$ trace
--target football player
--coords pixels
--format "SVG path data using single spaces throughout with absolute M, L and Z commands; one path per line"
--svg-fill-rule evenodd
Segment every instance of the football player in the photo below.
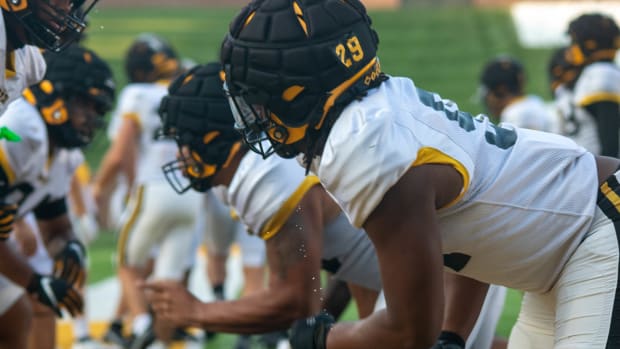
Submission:
M 78 38 L 86 26 L 84 19 L 88 13 L 99 0 L 23 0 L 19 1 L 7 0 L 1 0 L 0 7 L 2 14 L 0 21 L 0 61 L 3 66 L 5 73 L 0 75 L 0 114 L 4 111 L 10 102 L 20 96 L 23 89 L 41 79 L 45 71 L 45 63 L 40 53 L 39 47 L 56 52 L 61 50 Z
M 482 102 L 489 114 L 501 122 L 507 122 L 519 127 L 549 132 L 556 132 L 558 123 L 550 113 L 542 99 L 538 96 L 525 94 L 526 75 L 522 64 L 515 58 L 508 56 L 499 56 L 487 62 L 481 74 L 479 91 Z
M 444 303 L 442 269 L 453 272 L 461 289 L 451 303 L 451 313 L 475 316 L 490 283 L 525 291 L 520 315 L 509 339 L 509 348 L 610 348 L 620 346 L 620 309 L 617 305 L 619 256 L 617 223 L 620 218 L 618 170 L 620 159 L 596 156 L 563 136 L 520 128 L 493 125 L 485 115 L 474 116 L 459 110 L 455 103 L 416 86 L 411 79 L 383 74 L 377 59 L 378 37 L 361 1 L 317 0 L 313 1 L 257 0 L 247 5 L 233 21 L 222 45 L 221 56 L 236 122 L 250 148 L 266 156 L 274 152 L 285 157 L 301 155 L 304 166 L 317 175 L 325 189 L 333 195 L 354 226 L 364 228 L 377 251 L 387 308 L 355 323 L 333 323 L 331 317 L 320 315 L 295 323 L 291 341 L 294 348 L 398 348 L 461 347 L 468 332 L 442 327 Z
M 61 53 L 46 51 L 45 56 L 47 71 L 43 80 L 25 90 L 22 98 L 15 100 L 7 109 L 0 121 L 0 126 L 8 126 L 22 136 L 22 142 L 0 141 L 2 192 L 2 201 L 18 206 L 16 217 L 23 217 L 30 212 L 34 213 L 41 240 L 50 259 L 48 273 L 36 272 L 4 242 L 0 243 L 1 273 L 23 288 L 41 305 L 34 304 L 36 319 L 53 326 L 53 314 L 60 316 L 63 308 L 73 315 L 82 312 L 82 299 L 76 288 L 82 287 L 85 276 L 85 250 L 83 245 L 76 237 L 68 213 L 66 201 L 74 171 L 82 158 L 79 149 L 92 141 L 96 129 L 101 126 L 104 114 L 110 109 L 113 102 L 115 86 L 109 66 L 92 51 L 72 45 Z M 46 335 L 32 331 L 31 348 L 54 347 L 54 328 L 49 326 Z M 14 286 L 15 290 L 0 299 L 4 305 L 9 308 L 23 294 L 23 290 Z M 8 238 L 11 229 L 7 226 L 2 239 Z
M 568 62 L 579 67 L 579 73 L 574 83 L 571 102 L 576 123 L 578 128 L 572 137 L 576 142 L 595 154 L 619 157 L 620 102 L 620 68 L 614 62 L 614 58 L 620 46 L 620 29 L 613 19 L 606 15 L 594 13 L 582 15 L 570 22 L 568 30 L 571 40 L 567 55 Z
M 151 259 L 153 249 L 158 248 L 152 277 L 156 279 L 168 279 L 181 282 L 186 270 L 186 264 L 178 262 L 195 254 L 194 225 L 200 198 L 196 193 L 181 197 L 169 186 L 161 170 L 161 166 L 175 158 L 177 149 L 174 141 L 157 139 L 162 124 L 156 111 L 161 99 L 166 93 L 170 79 L 180 72 L 178 56 L 171 45 L 160 37 L 151 33 L 142 33 L 134 40 L 127 51 L 125 58 L 125 69 L 130 83 L 122 90 L 113 118 L 120 120 L 115 138 L 103 160 L 93 186 L 93 194 L 97 202 L 102 203 L 102 193 L 107 193 L 119 174 L 124 174 L 129 178 L 135 178 L 132 182 L 132 192 L 127 206 L 128 214 L 119 234 L 119 263 L 122 291 L 127 300 L 129 312 L 133 319 L 132 328 L 131 348 L 144 348 L 155 339 L 151 324 L 151 317 L 142 291 L 134 285 L 147 277 L 147 262 Z
M 586 115 L 582 115 L 578 118 L 576 114 L 585 112 L 573 106 L 573 93 L 575 82 L 583 67 L 572 64 L 570 58 L 571 52 L 568 47 L 564 46 L 553 51 L 547 66 L 547 70 L 550 88 L 553 99 L 553 110 L 559 118 L 559 133 L 575 140 L 579 142 L 579 137 L 581 124 L 579 119 L 583 119 Z M 587 148 L 588 143 L 580 144 Z
M 165 166 L 164 171 L 179 193 L 192 188 L 201 192 L 214 188 L 235 211 L 251 233 L 265 239 L 270 276 L 268 289 L 231 302 L 202 303 L 178 286 L 162 283 L 151 283 L 146 287 L 155 292 L 151 298 L 156 315 L 182 325 L 190 324 L 213 330 L 228 332 L 255 333 L 287 328 L 293 320 L 317 311 L 322 302 L 319 272 L 320 266 L 348 284 L 357 303 L 360 316 L 365 317 L 372 313 L 381 283 L 376 256 L 369 240 L 361 229 L 352 227 L 336 204 L 320 185 L 316 176 L 307 176 L 294 160 L 272 157 L 264 160 L 241 143 L 241 135 L 235 131 L 231 110 L 222 91 L 219 64 L 214 63 L 198 67 L 174 81 L 169 90 L 169 95 L 162 100 L 160 111 L 163 121 L 163 131 L 177 140 L 182 159 Z M 498 318 L 481 316 L 482 326 L 490 325 L 493 329 L 489 334 L 491 339 Z M 174 175 L 180 171 L 185 173 L 190 182 Z

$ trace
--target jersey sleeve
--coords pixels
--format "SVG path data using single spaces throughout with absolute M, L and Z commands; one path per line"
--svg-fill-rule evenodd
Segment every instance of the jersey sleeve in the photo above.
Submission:
M 138 127 L 143 128 L 144 122 L 143 118 L 145 114 L 142 109 L 147 105 L 150 105 L 147 94 L 141 89 L 139 85 L 135 84 L 126 86 L 122 91 L 119 97 L 116 109 L 113 113 L 109 128 L 107 132 L 110 139 L 113 139 L 118 132 L 124 120 L 128 119 L 136 123 Z
M 443 164 L 453 166 L 461 175 L 464 183 L 461 195 L 466 192 L 474 171 L 474 163 L 471 157 L 454 139 L 455 135 L 447 132 L 448 128 L 456 128 L 460 134 L 476 131 L 476 121 L 471 115 L 461 115 L 455 103 L 442 99 L 439 95 L 415 88 L 411 82 L 408 86 L 402 86 L 404 81 L 391 78 L 375 93 L 367 97 L 362 102 L 355 102 L 343 112 L 332 128 L 318 166 L 316 172 L 327 191 L 331 193 L 355 227 L 362 227 L 368 217 L 379 204 L 385 195 L 411 167 L 427 164 Z M 402 92 L 407 98 L 407 103 L 401 103 L 401 107 L 395 107 L 384 89 Z
M 36 110 L 23 100 L 18 100 L 11 104 L 3 116 L 0 120 L 0 126 L 6 126 L 21 137 L 21 141 L 17 142 L 12 142 L 5 140 L 0 140 L 0 165 L 2 168 L 2 176 L 8 180 L 8 185 L 13 185 L 17 179 L 23 180 L 28 178 L 33 175 L 38 174 L 46 162 L 48 149 L 47 139 L 47 135 L 44 123 L 37 113 Z

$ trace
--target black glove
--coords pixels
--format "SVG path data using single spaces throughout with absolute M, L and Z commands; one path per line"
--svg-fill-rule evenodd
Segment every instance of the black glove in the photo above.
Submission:
M 292 349 L 325 349 L 327 336 L 329 331 L 335 322 L 335 319 L 327 313 L 320 313 L 318 315 L 304 319 L 298 320 L 294 323 L 291 329 L 290 343 Z
M 456 333 L 447 331 L 442 331 L 435 345 L 430 349 L 465 349 L 465 342 L 461 336 Z
M 58 317 L 62 317 L 61 309 L 65 309 L 73 316 L 82 313 L 83 305 L 83 300 L 81 295 L 65 280 L 50 276 L 46 276 L 34 273 L 27 287 L 27 291 L 35 297 L 40 303 L 49 307 L 56 313 Z
M 14 223 L 15 219 L 15 215 L 17 211 L 17 205 L 13 204 L 9 204 L 1 203 L 0 206 L 0 241 L 4 241 L 8 239 L 13 228 Z
M 86 272 L 86 250 L 83 244 L 79 240 L 75 239 L 67 242 L 64 248 L 54 259 L 54 268 L 53 275 L 58 278 L 62 278 L 71 284 L 81 288 L 84 284 Z

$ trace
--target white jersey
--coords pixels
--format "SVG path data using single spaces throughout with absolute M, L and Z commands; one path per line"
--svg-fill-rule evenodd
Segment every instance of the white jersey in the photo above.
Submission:
M 227 189 L 219 187 L 216 195 L 233 208 L 243 223 L 247 225 L 250 231 L 266 240 L 278 233 L 280 228 L 285 222 L 311 187 L 318 184 L 318 179 L 314 176 L 305 176 L 305 171 L 292 159 L 284 159 L 274 156 L 264 159 L 254 152 L 247 152 L 242 159 Z M 331 272 L 336 278 L 378 291 L 382 288 L 378 262 L 372 244 L 364 231 L 351 226 L 343 215 L 325 225 L 323 230 L 322 267 Z
M 21 96 L 22 91 L 27 87 L 40 81 L 44 76 L 46 65 L 38 47 L 27 45 L 11 52 L 7 52 L 6 25 L 3 18 L 2 13 L 0 13 L 0 43 L 0 64 L 3 68 L 4 74 L 0 74 L 0 115 L 5 111 L 9 103 Z M 7 66 L 8 61 L 13 66 Z
M 533 95 L 529 95 L 519 98 L 504 108 L 500 116 L 501 122 L 510 123 L 517 127 L 519 127 L 548 132 L 557 132 L 557 122 L 553 115 L 550 114 L 548 109 L 544 102 L 540 97 Z
M 452 165 L 464 178 L 462 193 L 455 201 L 438 212 L 446 264 L 466 276 L 482 281 L 528 291 L 546 291 L 553 285 L 562 267 L 588 230 L 594 214 L 598 179 L 593 155 L 569 139 L 558 135 L 507 126 L 495 126 L 484 116 L 472 116 L 459 110 L 455 104 L 435 94 L 416 88 L 410 79 L 392 77 L 379 87 L 371 90 L 363 100 L 353 102 L 343 111 L 330 132 L 321 158 L 314 159 L 311 170 L 319 176 L 323 185 L 334 197 L 355 226 L 362 226 L 387 192 L 411 167 L 429 163 Z M 543 222 L 555 222 L 549 226 Z
M 165 181 L 161 166 L 176 159 L 177 146 L 174 141 L 166 139 L 158 139 L 158 134 L 161 129 L 161 121 L 158 114 L 158 110 L 161 100 L 167 93 L 167 84 L 159 83 L 133 83 L 128 85 L 122 90 L 117 107 L 113 114 L 112 119 L 117 123 L 112 132 L 116 134 L 122 120 L 129 118 L 135 122 L 140 128 L 139 152 L 136 177 L 136 183 L 141 184 L 153 181 Z
M 286 211 L 286 207 L 294 208 L 312 186 L 319 183 L 315 176 L 306 177 L 303 169 L 299 167 L 295 161 L 286 161 L 274 156 L 263 160 L 261 156 L 248 151 L 242 159 L 226 191 L 219 191 L 218 196 L 233 209 L 247 227 L 249 232 L 266 239 L 276 234 L 281 226 L 286 220 L 292 211 Z M 284 205 L 288 201 L 290 205 Z
M 7 126 L 22 136 L 21 142 L 9 142 L 5 140 L 0 140 L 1 154 L 0 161 L 6 177 L 9 181 L 11 187 L 6 201 L 19 204 L 18 216 L 20 217 L 33 210 L 42 202 L 59 200 L 66 197 L 69 191 L 71 179 L 76 169 L 84 160 L 83 155 L 79 149 L 57 149 L 50 157 L 48 136 L 45 123 L 36 108 L 23 99 L 19 99 L 11 104 L 0 121 L 0 126 Z
M 566 107 L 575 124 L 571 133 L 567 134 L 576 142 L 595 154 L 600 154 L 601 150 L 601 146 L 598 134 L 596 120 L 585 108 L 594 103 L 604 101 L 612 101 L 620 103 L 620 68 L 611 63 L 603 62 L 598 62 L 589 65 L 583 70 L 576 82 L 572 92 L 568 91 L 560 91 L 559 93 L 571 97 L 570 104 Z

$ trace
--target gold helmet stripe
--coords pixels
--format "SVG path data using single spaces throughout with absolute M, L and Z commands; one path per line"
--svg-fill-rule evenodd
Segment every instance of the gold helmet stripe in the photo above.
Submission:
M 303 17 L 303 12 L 300 7 L 296 1 L 294 1 L 293 4 L 294 11 L 296 15 L 298 21 L 304 32 L 307 38 L 309 35 L 306 22 Z
M 320 120 L 315 127 L 317 130 L 321 128 L 324 121 L 329 111 L 333 106 L 337 98 L 341 96 L 344 91 L 345 91 L 361 78 L 370 72 L 370 75 L 367 84 L 368 84 L 379 76 L 380 72 L 380 65 L 377 57 L 374 57 L 366 66 L 359 71 L 352 77 L 341 84 L 328 93 L 330 94 L 327 100 L 323 107 L 323 112 L 322 116 Z

